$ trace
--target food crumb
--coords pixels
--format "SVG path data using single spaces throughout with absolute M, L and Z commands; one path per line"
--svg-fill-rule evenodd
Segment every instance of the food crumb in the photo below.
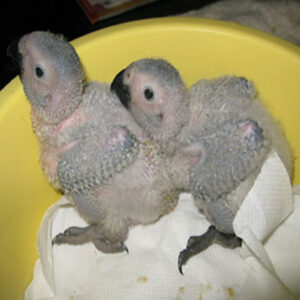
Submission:
M 204 294 L 209 293 L 213 290 L 211 289 L 213 289 L 211 284 L 209 283 L 206 285 L 201 284 L 200 291 L 199 300 L 202 300 L 204 295 Z
M 227 288 L 227 293 L 228 291 L 229 296 L 233 298 L 234 296 L 234 290 L 231 288 Z
M 184 293 L 184 286 L 180 286 L 178 289 L 177 296 L 176 294 L 175 298 L 172 298 L 172 300 L 182 300 L 182 297 Z
M 145 276 L 140 276 L 137 280 L 137 282 L 142 283 L 146 283 L 148 280 L 149 279 Z

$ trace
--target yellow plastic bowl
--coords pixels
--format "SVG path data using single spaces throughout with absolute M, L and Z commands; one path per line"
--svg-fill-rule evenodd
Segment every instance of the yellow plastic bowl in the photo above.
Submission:
M 162 57 L 167 59 L 179 69 L 188 85 L 200 78 L 210 78 L 226 74 L 233 74 L 245 76 L 255 81 L 261 97 L 276 119 L 280 121 L 292 146 L 296 158 L 300 155 L 300 140 L 299 136 L 300 122 L 300 48 L 279 39 L 252 29 L 224 22 L 182 18 L 165 18 L 128 23 L 95 32 L 74 41 L 74 45 L 81 58 L 89 80 L 94 79 L 110 82 L 118 71 L 134 60 L 144 57 Z M 60 197 L 46 182 L 39 165 L 37 140 L 32 131 L 30 117 L 30 108 L 24 94 L 20 81 L 17 77 L 1 91 L 0 96 L 0 281 L 0 299 L 22 299 L 26 287 L 32 279 L 34 262 L 38 256 L 36 242 L 37 233 L 41 219 L 46 209 Z M 300 161 L 296 159 L 296 170 L 295 182 L 300 184 Z

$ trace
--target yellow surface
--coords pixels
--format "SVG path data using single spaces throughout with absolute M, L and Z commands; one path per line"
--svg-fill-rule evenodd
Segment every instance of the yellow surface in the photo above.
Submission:
M 157 19 L 130 23 L 105 29 L 80 38 L 73 43 L 81 58 L 89 79 L 95 79 L 110 82 L 117 72 L 134 60 L 143 57 L 163 57 L 173 63 L 181 72 L 188 85 L 200 78 L 210 78 L 225 74 L 233 74 L 245 76 L 255 81 L 261 96 L 272 113 L 282 124 L 296 156 L 296 171 L 295 182 L 300 184 L 300 163 L 297 158 L 300 154 L 300 48 L 266 34 L 244 27 L 228 23 L 196 19 L 177 18 Z M 38 144 L 31 128 L 29 105 L 24 95 L 19 79 L 16 78 L 0 92 L 0 248 L 0 299 L 22 299 L 25 288 L 32 278 L 34 262 L 37 258 L 36 236 L 42 216 L 47 208 L 60 197 L 47 183 L 40 169 L 38 158 Z

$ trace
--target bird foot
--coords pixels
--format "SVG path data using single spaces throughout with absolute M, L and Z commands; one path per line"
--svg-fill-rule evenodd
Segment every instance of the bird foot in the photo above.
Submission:
M 89 237 L 87 233 L 89 229 L 89 227 L 70 227 L 67 229 L 62 233 L 60 233 L 54 237 L 52 241 L 52 245 L 57 244 L 71 244 L 76 245 L 83 244 L 89 241 Z
M 219 231 L 213 226 L 210 226 L 208 230 L 203 234 L 199 236 L 193 236 L 189 238 L 186 248 L 180 252 L 178 259 L 178 269 L 183 276 L 182 266 L 192 257 L 207 249 L 212 244 L 216 243 L 226 248 L 230 248 L 232 249 L 241 246 L 242 240 L 234 234 L 226 234 Z
M 57 244 L 57 245 L 64 244 L 79 245 L 84 244 L 88 242 L 92 242 L 99 251 L 106 253 L 114 253 L 126 251 L 128 253 L 128 249 L 125 244 L 121 241 L 110 241 L 102 236 L 102 234 L 98 231 L 98 227 L 93 225 L 85 227 L 70 227 L 63 232 L 55 236 L 52 241 L 52 245 Z

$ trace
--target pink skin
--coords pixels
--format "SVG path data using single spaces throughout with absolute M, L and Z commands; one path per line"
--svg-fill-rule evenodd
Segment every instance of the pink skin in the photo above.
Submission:
M 40 141 L 41 155 L 40 153 L 42 167 L 48 179 L 54 187 L 58 187 L 56 170 L 58 161 L 63 153 L 73 148 L 77 142 L 72 135 L 72 128 L 76 129 L 80 125 L 88 120 L 80 107 L 82 87 L 82 80 L 80 72 L 69 71 L 65 73 L 61 72 L 62 68 L 55 61 L 55 56 L 48 55 L 51 48 L 47 50 L 41 46 L 39 38 L 46 38 L 38 32 L 26 35 L 19 41 L 19 51 L 22 57 L 22 70 L 21 77 L 25 92 L 27 97 L 31 103 L 31 110 L 33 127 Z M 40 77 L 36 72 L 38 68 L 42 70 L 42 74 Z M 74 55 L 74 65 L 79 64 L 76 60 L 76 55 Z M 53 36 L 48 37 L 53 39 Z
M 56 108 L 57 101 L 53 101 L 53 97 L 49 94 L 49 90 L 53 89 L 53 87 L 57 86 L 57 78 L 56 73 L 52 65 L 37 48 L 32 46 L 31 36 L 27 36 L 23 37 L 20 43 L 19 48 L 22 55 L 23 73 L 23 77 L 27 77 L 27 81 L 30 81 L 31 87 L 32 90 L 37 91 L 41 94 L 43 94 L 48 101 L 49 105 L 46 109 L 52 110 Z M 47 78 L 43 78 L 43 80 L 37 80 L 33 71 L 33 66 L 37 65 L 35 64 L 37 60 L 42 67 L 47 68 L 48 72 L 43 76 L 47 76 Z
M 79 108 L 78 108 L 66 119 L 59 123 L 56 127 L 54 131 L 55 134 L 58 134 L 71 127 L 73 127 L 83 123 L 87 121 L 86 118 L 86 116 L 81 112 Z
M 124 128 L 120 127 L 114 127 L 111 132 L 110 139 L 108 145 L 113 147 L 114 146 L 118 145 L 122 144 L 121 145 L 125 143 L 127 134 L 128 134 L 126 130 Z
M 243 133 L 241 135 L 244 139 L 245 137 L 249 137 L 253 134 L 254 130 L 254 124 L 252 122 L 248 122 L 246 121 L 239 125 L 239 128 L 241 128 L 241 132 Z
M 36 115 L 46 123 L 53 124 L 59 123 L 73 112 L 78 106 L 80 102 L 82 90 L 82 74 L 71 69 L 65 73 L 61 72 L 63 68 L 58 64 L 55 63 L 55 56 L 48 55 L 51 49 L 46 50 L 39 46 L 38 40 L 40 37 L 36 32 L 23 37 L 19 43 L 19 48 L 22 58 L 22 72 L 21 77 L 25 92 L 32 105 Z M 35 71 L 39 68 L 42 71 L 42 75 L 38 76 Z M 76 57 L 74 54 L 74 66 L 76 66 Z
M 37 130 L 42 132 L 44 130 L 49 133 L 47 134 L 48 138 L 41 139 L 40 143 L 41 149 L 41 163 L 46 174 L 49 179 L 54 178 L 54 181 L 56 181 L 56 175 L 57 165 L 58 161 L 63 153 L 68 151 L 74 147 L 77 143 L 76 140 L 59 147 L 58 148 L 56 140 L 58 139 L 59 135 L 64 134 L 67 130 L 78 127 L 82 123 L 86 122 L 86 117 L 78 107 L 70 116 L 59 123 L 55 125 L 50 124 L 46 122 L 37 115 L 32 108 L 32 116 L 35 121 L 35 127 L 39 129 Z M 53 142 L 54 146 L 49 145 L 49 138 Z M 54 183 L 56 186 L 56 182 L 51 182 Z
M 180 150 L 187 158 L 188 159 L 188 163 L 189 169 L 193 167 L 198 163 L 201 158 L 202 157 L 200 148 L 198 147 L 199 146 L 194 144 L 189 146 L 181 148 Z
M 164 145 L 164 150 L 169 154 L 173 153 L 176 149 L 175 141 L 176 137 L 188 119 L 189 113 L 186 97 L 186 90 L 183 84 L 176 85 L 172 83 L 168 88 L 163 78 L 156 78 L 154 74 L 149 74 L 141 70 L 134 63 L 124 70 L 122 77 L 122 84 L 129 89 L 130 100 L 128 109 L 138 125 L 144 129 L 150 137 Z M 153 91 L 152 95 L 149 100 L 145 93 L 148 90 Z
M 44 151 L 42 156 L 41 159 L 43 167 L 47 170 L 47 174 L 48 174 L 51 176 L 55 176 L 57 168 L 57 164 L 60 157 L 64 152 L 66 152 L 74 147 L 77 143 L 77 141 L 74 141 L 60 148 L 48 151 L 46 150 Z
M 46 140 L 46 143 L 41 142 L 42 155 L 41 156 L 41 161 L 43 168 L 47 174 L 51 178 L 55 178 L 57 169 L 57 165 L 60 158 L 62 154 L 72 149 L 76 145 L 78 141 L 76 140 L 59 147 L 50 147 Z M 85 122 L 86 122 L 86 118 L 80 109 L 77 109 L 70 117 L 64 120 L 53 128 L 51 136 L 51 139 L 55 139 L 61 134 L 63 134 L 66 130 L 74 128 Z M 99 141 L 99 146 L 102 150 L 107 147 L 113 147 L 124 144 L 126 140 L 128 133 L 124 128 L 120 127 L 114 127 L 111 132 L 110 137 L 106 144 L 104 141 Z M 41 127 L 46 125 L 41 122 L 39 126 Z
M 124 78 L 124 83 L 130 86 L 131 100 L 134 104 L 137 109 L 141 111 L 142 114 L 149 115 L 154 112 L 159 112 L 157 116 L 160 120 L 164 117 L 161 111 L 160 111 L 162 107 L 165 107 L 168 102 L 168 95 L 159 83 L 154 78 L 149 75 L 144 74 L 139 72 L 135 67 L 129 67 Z M 156 101 L 149 101 L 146 106 L 143 99 L 144 88 L 148 87 L 147 86 L 147 82 L 151 82 L 152 86 L 156 86 L 155 90 L 161 94 L 156 95 Z M 161 100 L 158 103 L 157 99 Z M 127 74 L 131 74 L 129 76 Z

